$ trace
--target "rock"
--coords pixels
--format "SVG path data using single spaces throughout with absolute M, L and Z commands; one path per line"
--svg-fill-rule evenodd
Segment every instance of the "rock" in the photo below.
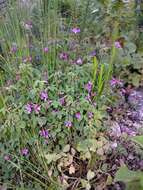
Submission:
M 143 120 L 143 89 L 136 89 L 138 90 L 133 90 L 130 94 L 128 98 L 128 101 L 130 105 L 134 110 L 135 108 L 136 114 L 137 112 L 138 118 L 139 120 Z

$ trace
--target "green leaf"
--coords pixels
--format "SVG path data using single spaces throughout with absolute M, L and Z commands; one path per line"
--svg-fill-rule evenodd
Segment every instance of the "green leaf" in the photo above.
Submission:
M 57 101 L 53 101 L 52 105 L 54 108 L 58 108 L 59 104 L 59 102 Z
M 140 82 L 140 75 L 134 75 L 132 79 L 132 82 L 134 86 L 138 87 Z
M 45 117 L 38 117 L 37 120 L 39 125 L 42 126 L 46 124 L 47 120 L 47 118 Z
M 96 152 L 97 148 L 97 140 L 95 139 L 87 139 L 83 141 L 78 143 L 77 148 L 78 151 L 81 152 L 87 152 L 89 150 L 95 152 Z
M 141 146 L 143 147 L 143 135 L 139 136 L 132 137 L 132 140 L 137 143 Z
M 79 152 L 87 152 L 88 151 L 88 147 L 86 141 L 84 141 L 79 143 L 78 142 L 77 149 Z
M 22 122 L 19 122 L 19 127 L 21 128 L 25 128 L 26 127 L 26 123 L 24 121 L 20 121 Z
M 126 185 L 126 190 L 143 190 L 143 186 L 142 188 L 140 181 L 133 181 L 127 184 Z
M 136 45 L 133 43 L 128 43 L 126 46 L 129 52 L 130 53 L 134 53 L 136 50 Z
M 143 175 L 143 173 L 138 171 L 133 171 L 129 170 L 126 166 L 124 166 L 120 167 L 120 168 L 117 172 L 115 176 L 115 181 L 119 181 L 130 182 L 136 180 L 140 180 L 142 175 Z
M 47 159 L 47 163 L 50 164 L 51 162 L 55 162 L 62 157 L 60 156 L 62 155 L 54 153 L 52 154 L 46 154 L 45 157 Z

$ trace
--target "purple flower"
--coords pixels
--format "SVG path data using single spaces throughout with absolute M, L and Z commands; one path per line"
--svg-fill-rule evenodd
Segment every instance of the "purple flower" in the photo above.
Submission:
M 67 61 L 69 57 L 68 53 L 64 52 L 62 53 L 60 53 L 59 58 L 66 61 L 66 59 Z
M 79 112 L 78 111 L 75 115 L 76 119 L 80 120 L 81 118 L 81 113 Z
M 48 95 L 46 91 L 42 91 L 40 94 L 40 96 L 41 100 L 47 101 L 46 100 L 48 99 Z
M 96 108 L 97 104 L 96 102 L 95 102 L 93 102 L 93 106 L 95 106 Z
M 41 136 L 45 138 L 49 138 L 49 134 L 48 130 L 44 129 L 42 129 L 42 131 L 41 129 L 39 133 L 40 135 Z
M 113 88 L 117 86 L 123 87 L 121 86 L 123 86 L 123 82 L 120 80 L 113 77 L 110 81 L 111 88 L 112 86 Z
M 29 114 L 32 112 L 32 104 L 30 103 L 28 103 L 25 107 L 26 112 Z
M 14 43 L 11 48 L 11 52 L 14 53 L 18 52 L 17 51 L 17 45 Z
M 82 65 L 83 64 L 83 60 L 80 58 L 79 57 L 76 61 L 77 66 L 78 65 Z
M 115 122 L 112 128 L 110 129 L 112 130 L 110 134 L 112 135 L 110 136 L 116 137 L 120 137 L 122 134 L 122 132 L 119 124 Z
M 37 104 L 33 104 L 33 108 L 36 114 L 38 114 L 40 112 L 41 106 Z
M 81 32 L 80 28 L 76 27 L 74 28 L 73 29 L 72 27 L 71 32 L 76 34 Z
M 94 117 L 94 113 L 92 112 L 88 112 L 88 118 L 91 119 Z
M 46 47 L 42 50 L 46 53 L 48 53 L 49 49 L 50 48 Z
M 122 96 L 127 95 L 127 90 L 123 88 L 120 90 L 120 93 Z
M 4 158 L 4 160 L 9 161 L 11 159 L 9 155 L 5 155 Z
M 60 111 L 57 109 L 53 109 L 52 113 L 58 113 Z
M 136 132 L 131 129 L 127 128 L 126 129 L 125 127 L 124 132 L 130 136 L 136 136 Z
M 117 142 L 112 142 L 111 145 L 112 150 L 113 149 L 117 148 L 118 145 Z
M 47 104 L 48 102 L 48 105 L 51 105 L 52 101 L 53 100 L 48 100 Z
M 88 92 L 89 93 L 90 93 L 92 89 L 92 85 L 93 86 L 91 81 L 89 81 L 85 86 L 85 88 Z
M 91 99 L 91 97 L 89 93 L 88 94 L 85 98 L 87 101 L 92 102 Z
M 63 97 L 59 99 L 59 101 L 62 107 L 63 106 L 64 106 L 66 102 L 65 101 L 65 97 Z
M 134 157 L 133 154 L 130 153 L 128 156 L 129 161 L 130 160 L 132 160 L 136 157 Z
M 26 148 L 22 148 L 24 149 L 21 149 L 21 153 L 23 156 L 27 156 L 29 152 L 30 151 Z
M 73 127 L 72 126 L 72 122 L 70 121 L 65 121 L 65 126 L 69 128 Z
M 91 52 L 90 55 L 92 57 L 96 56 L 96 51 L 95 50 Z
M 115 41 L 114 46 L 115 44 L 115 47 L 119 49 L 122 48 L 122 47 L 119 41 Z

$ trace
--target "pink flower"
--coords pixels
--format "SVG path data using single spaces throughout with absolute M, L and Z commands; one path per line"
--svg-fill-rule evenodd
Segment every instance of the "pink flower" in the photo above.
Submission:
M 117 148 L 118 145 L 117 142 L 112 142 L 111 145 L 112 150 L 113 149 Z
M 29 152 L 30 151 L 26 148 L 22 148 L 24 149 L 21 149 L 21 153 L 23 156 L 27 156 Z
M 79 112 L 78 111 L 75 115 L 76 119 L 80 120 L 81 118 L 81 113 Z
M 74 28 L 73 29 L 72 27 L 71 32 L 76 34 L 81 32 L 80 28 L 76 27 Z
M 114 46 L 115 44 L 115 47 L 119 49 L 122 48 L 122 47 L 119 41 L 115 41 Z
M 120 80 L 113 77 L 110 81 L 110 83 L 111 87 L 115 87 L 118 86 L 122 87 L 123 86 L 123 82 Z
M 124 95 L 128 95 L 126 94 L 128 93 L 126 89 L 122 88 L 120 91 L 120 94 L 124 96 Z
M 94 113 L 92 112 L 88 112 L 88 118 L 91 119 L 94 117 Z
M 59 57 L 61 58 L 59 59 L 66 60 L 64 61 L 68 60 L 69 56 L 68 53 L 64 52 L 62 53 L 60 53 Z
M 28 103 L 25 107 L 26 112 L 29 114 L 32 112 L 32 104 Z
M 9 155 L 5 155 L 4 158 L 4 160 L 9 161 L 11 159 Z
M 41 136 L 45 138 L 49 138 L 49 134 L 48 130 L 44 129 L 42 129 L 42 131 L 41 129 L 39 133 L 40 135 Z
M 87 101 L 92 102 L 90 94 L 88 92 L 88 94 L 85 98 Z
M 89 81 L 85 86 L 85 88 L 88 92 L 89 93 L 90 93 L 92 89 L 92 85 L 93 86 L 91 81 Z
M 65 97 L 63 97 L 59 99 L 59 101 L 62 107 L 63 106 L 64 106 L 66 102 L 65 99 Z
M 47 101 L 46 100 L 48 99 L 48 95 L 46 91 L 42 91 L 40 94 L 40 96 L 41 100 Z
M 52 101 L 53 100 L 48 100 L 47 104 L 48 102 L 48 105 L 51 105 Z
M 72 126 L 72 122 L 70 121 L 65 121 L 65 126 L 69 128 L 73 127 Z
M 38 114 L 40 112 L 41 108 L 41 106 L 37 104 L 33 104 L 33 108 L 36 114 Z
M 80 58 L 79 57 L 76 61 L 77 66 L 78 65 L 82 65 L 83 64 L 83 60 Z
M 46 47 L 42 50 L 46 53 L 48 53 L 49 49 L 50 48 Z

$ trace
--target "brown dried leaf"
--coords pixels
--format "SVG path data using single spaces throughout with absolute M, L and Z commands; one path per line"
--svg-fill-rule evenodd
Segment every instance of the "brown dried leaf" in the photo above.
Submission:
M 74 174 L 75 172 L 75 168 L 72 164 L 69 169 L 69 174 Z

